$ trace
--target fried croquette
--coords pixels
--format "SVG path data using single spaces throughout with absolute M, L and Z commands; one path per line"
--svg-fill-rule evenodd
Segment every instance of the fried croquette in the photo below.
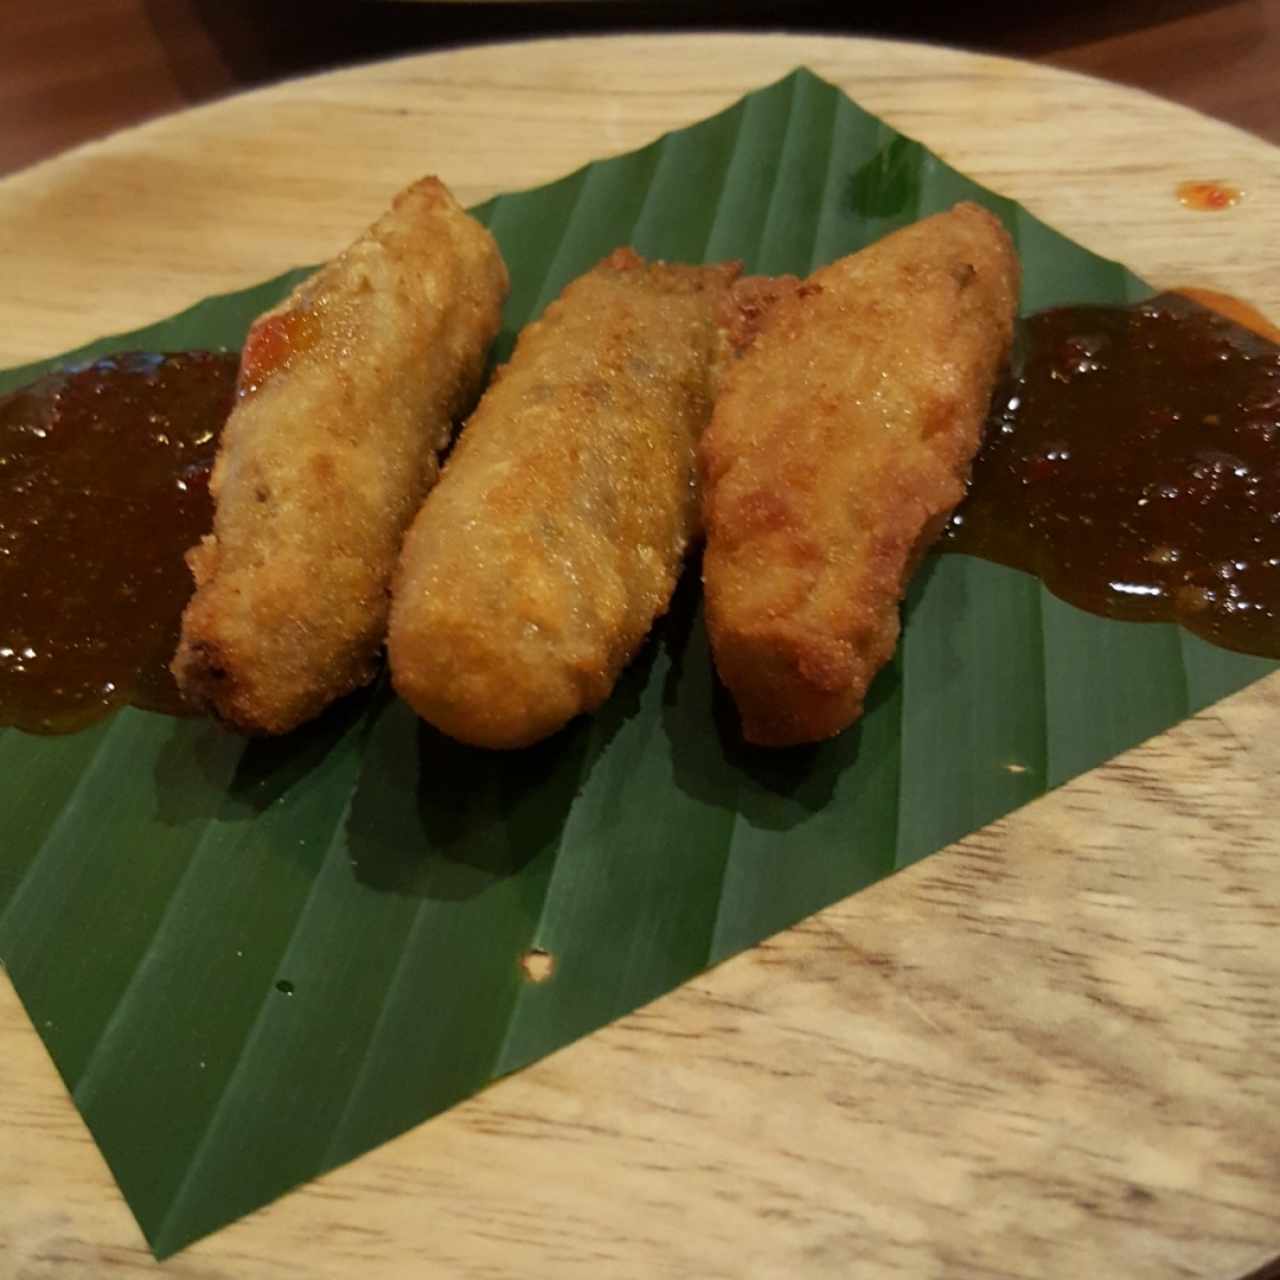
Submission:
M 602 703 L 670 599 L 686 549 L 698 530 L 695 446 L 709 416 L 717 309 L 738 267 L 692 267 L 648 262 L 624 248 L 578 279 L 520 336 L 511 360 L 490 385 L 406 538 L 395 582 L 388 641 L 394 687 L 421 717 L 457 740 L 487 748 L 515 748 L 537 741 Z
M 738 707 L 746 740 L 778 747 L 832 737 L 858 718 L 872 677 L 891 656 L 899 635 L 899 605 L 911 574 L 963 495 L 998 371 L 1010 349 L 1020 270 L 1010 239 L 994 216 L 970 203 L 946 213 L 929 217 L 814 273 L 808 280 L 780 282 L 762 309 L 758 292 L 747 297 L 746 313 L 731 300 L 721 324 L 730 337 L 713 417 L 700 445 L 706 542 L 703 565 L 707 623 L 715 665 Z
M 387 621 L 390 580 L 405 530 L 438 474 L 438 455 L 450 438 L 453 421 L 474 404 L 508 287 L 507 271 L 490 232 L 465 212 L 438 178 L 426 178 L 398 194 L 390 210 L 348 249 L 253 324 L 242 355 L 236 405 L 225 426 L 209 487 L 216 503 L 213 531 L 186 557 L 197 586 L 183 617 L 181 641 L 171 668 L 185 697 L 245 733 L 279 734 L 292 729 L 376 674 Z

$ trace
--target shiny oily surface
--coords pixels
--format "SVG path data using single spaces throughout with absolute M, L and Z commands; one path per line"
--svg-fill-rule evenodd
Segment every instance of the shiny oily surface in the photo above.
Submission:
M 1199 212 L 1221 212 L 1238 204 L 1244 198 L 1244 192 L 1235 185 L 1215 180 L 1191 180 L 1180 183 L 1175 193 L 1182 205 Z
M 1033 315 L 1024 324 L 1011 373 L 997 392 L 984 446 L 975 462 L 970 495 L 953 518 L 940 549 L 962 551 L 1037 574 L 1055 595 L 1095 614 L 1122 619 L 1176 621 L 1214 645 L 1280 659 L 1280 348 L 1261 335 L 1176 294 L 1167 294 L 1133 307 L 1068 307 Z
M 1280 343 L 1280 328 L 1250 303 L 1220 291 L 1199 287 L 1181 287 L 1175 291 L 1180 296 L 1195 301 L 1275 343 Z
M 970 553 L 1037 574 L 1056 595 L 1091 612 L 1127 620 L 1176 620 L 1214 644 L 1280 658 L 1280 347 L 1185 298 L 1169 295 L 1134 308 L 1067 308 L 1041 313 L 1024 322 L 1015 368 L 998 391 L 969 496 L 946 531 L 940 549 Z M 127 703 L 176 715 L 185 711 L 168 670 L 191 580 L 182 557 L 212 523 L 207 483 L 219 431 L 233 401 L 237 356 L 193 352 L 166 356 L 127 354 L 49 376 L 0 400 L 0 723 L 36 732 L 71 732 Z M 1234 314 L 1261 329 L 1266 321 L 1237 303 Z
M 208 480 L 222 423 L 231 406 L 238 360 L 235 354 L 194 352 L 171 355 L 124 354 L 56 373 L 0 399 L 0 723 L 35 732 L 65 732 L 86 726 L 124 703 L 180 715 L 183 705 L 168 670 L 183 608 L 193 586 L 182 554 L 206 532 L 212 519 Z

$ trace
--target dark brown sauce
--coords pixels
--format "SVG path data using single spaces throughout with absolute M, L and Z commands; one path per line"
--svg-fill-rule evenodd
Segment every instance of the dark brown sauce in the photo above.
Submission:
M 1273 323 L 1256 307 L 1232 295 L 1208 288 L 1188 286 L 1178 288 L 1175 292 L 1212 310 L 1276 343 L 1280 343 L 1280 327 Z
M 168 669 L 192 583 L 182 555 L 212 523 L 207 483 L 221 426 L 231 406 L 238 356 L 196 352 L 168 356 L 134 354 L 108 358 L 78 369 L 54 374 L 0 399 L 0 723 L 35 732 L 64 732 L 86 726 L 123 703 L 179 715 L 185 710 Z
M 1019 358 L 998 394 L 969 495 L 944 535 L 942 548 L 980 556 L 1038 574 L 1055 595 L 1109 618 L 1177 621 L 1215 644 L 1280 659 L 1280 349 L 1264 337 L 1172 293 L 1140 306 L 1067 308 L 1034 315 L 1022 327 Z M 196 352 L 168 356 L 128 355 L 51 376 L 0 400 L 0 722 L 40 733 L 81 728 L 126 703 L 176 715 L 185 711 L 167 668 L 191 584 L 182 556 L 212 521 L 207 483 L 220 429 L 235 395 L 237 356 Z M 257 352 L 260 378 L 289 356 L 297 334 Z M 1265 331 L 1265 318 L 1235 303 L 1234 314 Z
M 940 548 L 973 554 L 1037 574 L 1058 597 L 1096 614 L 1123 619 L 1176 621 L 1215 645 L 1280 659 L 1280 348 L 1260 335 L 1175 293 L 1133 307 L 1067 307 L 1031 316 L 1023 325 L 1013 370 L 996 396 L 985 443 L 975 463 L 970 496 L 954 516 Z

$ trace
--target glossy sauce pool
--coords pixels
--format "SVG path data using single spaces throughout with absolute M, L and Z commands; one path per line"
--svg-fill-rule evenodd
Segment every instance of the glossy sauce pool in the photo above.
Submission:
M 1037 574 L 1055 594 L 1089 611 L 1126 620 L 1176 620 L 1215 644 L 1280 658 L 1280 347 L 1182 296 L 1166 295 L 1139 306 L 1063 308 L 1023 321 L 1012 369 L 998 390 L 969 495 L 944 534 L 940 549 L 973 554 Z M 0 400 L 0 723 L 40 733 L 81 728 L 126 703 L 175 715 L 185 710 L 168 670 L 191 581 L 182 556 L 212 524 L 207 482 L 220 431 L 235 394 L 237 355 L 194 352 L 167 356 L 127 355 L 51 376 Z M 1235 315 L 1263 327 L 1258 314 L 1237 304 Z
M 124 703 L 180 715 L 183 705 L 168 670 L 182 612 L 193 586 L 182 555 L 212 524 L 208 480 L 221 426 L 230 409 L 238 361 L 237 355 L 194 352 L 168 356 L 124 355 L 53 375 L 0 399 L 0 723 L 35 732 L 63 732 L 83 727 Z
M 966 552 L 1037 574 L 1055 595 L 1096 614 L 1123 619 L 1173 621 L 1223 647 L 1280 659 L 1280 348 L 1262 336 L 1180 295 L 1169 294 L 1133 307 L 1068 307 L 1033 315 L 1023 324 L 1011 372 L 997 392 L 984 445 L 974 465 L 970 495 L 952 519 L 940 549 Z

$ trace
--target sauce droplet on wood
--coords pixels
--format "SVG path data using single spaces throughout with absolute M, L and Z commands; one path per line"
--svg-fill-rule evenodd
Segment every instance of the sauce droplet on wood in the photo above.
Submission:
M 1214 180 L 1194 180 L 1181 183 L 1175 190 L 1179 201 L 1188 208 L 1203 212 L 1220 212 L 1239 203 L 1245 194 L 1241 189 L 1231 184 Z

